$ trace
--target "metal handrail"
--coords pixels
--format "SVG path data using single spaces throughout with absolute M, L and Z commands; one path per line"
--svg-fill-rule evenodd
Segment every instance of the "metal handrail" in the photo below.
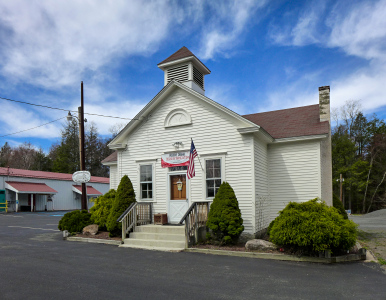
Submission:
M 136 225 L 143 225 L 148 224 L 152 222 L 152 203 L 143 203 L 133 202 L 117 220 L 117 222 L 122 222 L 122 241 L 126 238 L 127 233 L 129 233 L 132 229 L 134 232 Z M 145 208 L 147 205 L 147 209 Z
M 133 202 L 121 215 L 117 220 L 117 222 L 121 222 L 122 219 L 129 213 L 131 209 L 134 205 L 135 204 L 137 203 L 135 202 Z
M 183 223 L 188 215 L 190 214 L 196 205 L 196 202 L 193 202 L 189 208 L 181 219 L 179 223 L 179 224 L 183 224 Z
M 186 248 L 193 243 L 197 243 L 199 239 L 198 234 L 199 228 L 206 227 L 206 223 L 208 218 L 209 208 L 209 202 L 194 202 L 187 211 L 179 223 L 180 224 L 185 223 Z

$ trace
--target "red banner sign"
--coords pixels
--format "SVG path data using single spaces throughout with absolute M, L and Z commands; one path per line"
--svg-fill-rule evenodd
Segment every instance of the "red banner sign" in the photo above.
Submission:
M 161 164 L 162 168 L 172 167 L 179 166 L 185 166 L 189 165 L 189 152 L 179 152 L 177 153 L 173 153 L 163 154 L 161 157 Z

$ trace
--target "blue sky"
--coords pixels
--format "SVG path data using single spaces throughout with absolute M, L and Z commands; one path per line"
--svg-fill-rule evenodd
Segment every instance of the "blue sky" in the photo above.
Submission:
M 259 112 L 314 104 L 318 103 L 318 86 L 331 85 L 331 104 L 333 108 L 341 107 L 347 100 L 359 100 L 365 114 L 375 113 L 382 118 L 386 118 L 386 1 L 203 1 L 199 0 L 185 1 L 87 1 L 67 0 L 45 1 L 15 0 L 0 2 L 0 97 L 74 110 L 80 105 L 80 81 L 84 81 L 85 101 L 85 112 L 131 118 L 163 88 L 163 73 L 156 65 L 183 46 L 188 47 L 213 72 L 205 78 L 206 95 L 240 114 Z M 67 112 L 41 108 L 0 100 L 2 111 L 0 118 L 1 136 L 37 126 L 66 116 Z M 7 142 L 14 146 L 24 142 L 30 142 L 47 151 L 51 144 L 59 140 L 65 119 L 36 129 L 0 138 L 0 146 Z M 107 136 L 111 127 L 125 120 L 86 116 L 89 121 L 95 122 L 100 133 Z

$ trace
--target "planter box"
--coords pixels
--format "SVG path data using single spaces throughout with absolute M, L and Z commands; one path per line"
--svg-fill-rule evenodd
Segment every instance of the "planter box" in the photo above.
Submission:
M 168 223 L 167 214 L 165 213 L 163 214 L 154 214 L 154 224 L 159 225 L 163 225 Z

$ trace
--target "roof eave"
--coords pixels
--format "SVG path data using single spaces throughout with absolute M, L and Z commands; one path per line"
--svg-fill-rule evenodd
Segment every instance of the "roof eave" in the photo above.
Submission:
M 198 58 L 193 55 L 191 56 L 190 56 L 175 60 L 164 63 L 161 63 L 157 65 L 161 70 L 165 71 L 166 68 L 172 65 L 173 65 L 189 61 L 194 61 L 199 68 L 201 72 L 205 75 L 210 74 L 211 72 Z
M 289 142 L 300 141 L 324 139 L 328 137 L 330 135 L 327 133 L 323 134 L 311 135 L 303 136 L 299 136 L 282 138 L 278 138 L 273 141 L 275 143 L 280 143 Z

